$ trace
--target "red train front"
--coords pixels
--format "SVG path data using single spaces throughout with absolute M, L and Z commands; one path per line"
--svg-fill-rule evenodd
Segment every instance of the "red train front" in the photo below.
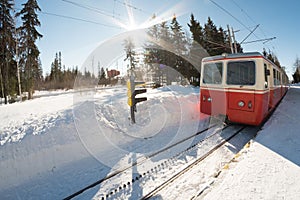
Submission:
M 225 116 L 228 120 L 232 122 L 253 125 L 259 125 L 277 104 L 287 91 L 288 78 L 283 70 L 264 57 L 264 56 L 257 52 L 252 53 L 228 54 L 204 58 L 202 61 L 200 85 L 200 112 L 210 115 L 220 115 Z

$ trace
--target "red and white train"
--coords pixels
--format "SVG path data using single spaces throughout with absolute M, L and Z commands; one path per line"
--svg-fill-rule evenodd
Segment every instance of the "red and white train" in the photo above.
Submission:
M 223 54 L 219 56 L 206 57 L 202 61 L 200 85 L 200 111 L 206 114 L 215 116 L 220 115 L 225 116 L 228 121 L 236 123 L 255 125 L 260 125 L 268 115 L 275 107 L 287 92 L 288 88 L 288 78 L 284 70 L 277 66 L 258 52 L 250 52 L 252 53 L 230 54 Z

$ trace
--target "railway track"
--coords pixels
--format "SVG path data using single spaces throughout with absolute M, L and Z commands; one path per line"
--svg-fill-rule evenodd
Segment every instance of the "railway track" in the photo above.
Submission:
M 141 165 L 152 158 L 175 147 L 178 145 L 183 143 L 199 135 L 206 133 L 210 130 L 218 126 L 217 122 L 213 124 L 207 128 L 189 136 L 171 145 L 166 147 L 143 158 L 139 160 L 134 162 L 130 165 L 122 169 L 118 170 L 111 174 L 95 182 L 68 196 L 63 199 L 65 200 L 69 200 L 73 198 L 78 196 L 88 190 L 122 173 L 136 166 Z M 214 135 L 228 127 L 226 124 L 223 128 L 213 134 Z M 194 145 L 183 151 L 185 151 L 197 145 Z M 182 153 L 178 153 L 176 156 L 180 155 Z M 115 192 L 116 189 L 111 190 Z M 212 136 L 211 134 L 208 138 Z M 200 142 L 203 141 L 202 139 Z M 106 196 L 108 196 L 107 193 Z
M 225 138 L 221 141 L 215 145 L 208 151 L 200 157 L 196 159 L 196 160 L 189 164 L 184 168 L 172 176 L 167 180 L 153 189 L 148 193 L 141 198 L 141 200 L 144 200 L 149 199 L 152 197 L 153 197 L 163 189 L 169 185 L 184 174 L 202 161 L 218 149 L 237 135 L 243 130 L 247 127 L 246 126 L 242 126 L 236 131 L 226 138 Z
M 136 166 L 141 165 L 156 156 L 161 154 L 194 137 L 202 134 L 207 133 L 215 128 L 212 134 L 208 136 L 201 139 L 194 144 L 190 146 L 186 149 L 178 153 L 174 156 L 168 159 L 169 163 L 165 160 L 164 162 L 159 163 L 156 167 L 149 169 L 143 173 L 139 174 L 135 178 L 134 176 L 126 181 L 118 185 L 114 184 L 110 189 L 106 189 L 104 193 L 98 195 L 98 199 L 113 199 L 118 193 L 123 192 L 127 190 L 131 187 L 133 190 L 134 185 L 143 179 L 149 177 L 153 174 L 157 173 L 161 169 L 168 166 L 172 165 L 173 160 L 179 160 L 179 157 L 185 157 L 190 150 L 202 148 L 201 145 L 205 144 L 209 140 L 215 141 L 217 137 L 222 137 L 221 141 L 207 149 L 205 149 L 205 154 L 195 160 L 187 165 L 183 169 L 172 174 L 173 175 L 150 191 L 145 191 L 148 193 L 142 197 L 140 196 L 137 198 L 148 199 L 152 197 L 164 188 L 169 185 L 187 171 L 192 168 L 203 160 L 224 144 L 229 141 L 243 130 L 247 126 L 235 125 L 223 125 L 223 127 L 218 129 L 217 124 L 214 124 L 209 127 L 188 137 L 183 139 L 148 156 L 133 163 L 129 166 L 115 172 L 111 174 L 106 177 L 95 182 L 63 199 L 71 199 L 78 196 L 83 193 L 87 190 L 101 184 L 106 181 L 109 181 L 115 177 L 123 173 L 126 174 L 126 170 L 132 170 Z

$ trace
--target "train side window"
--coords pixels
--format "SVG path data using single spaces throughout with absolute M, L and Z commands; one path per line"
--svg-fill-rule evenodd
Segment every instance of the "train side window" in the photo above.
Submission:
M 267 69 L 267 65 L 265 64 L 264 63 L 264 68 L 265 74 L 264 72 L 265 76 L 265 88 L 268 88 L 268 76 L 270 75 L 270 71 L 271 70 Z
M 276 81 L 277 78 L 276 73 L 276 69 L 273 69 L 273 79 L 274 83 L 273 81 L 274 85 L 277 85 L 277 79 Z
M 276 83 L 277 81 L 276 85 L 279 85 L 279 73 L 276 69 Z
M 227 67 L 227 84 L 230 85 L 254 85 L 255 83 L 255 62 L 253 61 L 238 61 L 236 62 L 228 62 Z
M 222 83 L 223 71 L 223 65 L 220 61 L 220 63 L 208 63 L 204 65 L 203 74 L 203 83 L 210 84 L 220 84 Z

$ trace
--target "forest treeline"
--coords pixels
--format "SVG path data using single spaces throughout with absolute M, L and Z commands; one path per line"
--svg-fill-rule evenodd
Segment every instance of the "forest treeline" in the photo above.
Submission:
M 36 30 L 41 24 L 38 18 L 37 12 L 41 11 L 36 0 L 27 0 L 18 13 L 14 9 L 14 0 L 0 0 L 0 87 L 0 96 L 7 103 L 9 99 L 14 99 L 18 95 L 25 92 L 28 99 L 32 99 L 34 90 L 47 89 L 68 89 L 73 87 L 76 77 L 83 81 L 90 80 L 103 85 L 110 84 L 112 80 L 107 79 L 104 68 L 98 64 L 98 70 L 96 75 L 85 69 L 83 72 L 75 68 L 66 67 L 62 62 L 62 56 L 61 52 L 56 53 L 49 73 L 43 76 L 42 64 L 40 58 L 40 52 L 35 42 L 44 36 Z M 237 54 L 243 52 L 241 45 L 230 40 L 229 32 L 222 27 L 216 25 L 209 16 L 207 20 L 202 26 L 192 13 L 187 24 L 190 32 L 186 32 L 177 20 L 176 16 L 169 22 L 163 22 L 149 28 L 148 33 L 154 39 L 144 45 L 144 62 L 151 66 L 157 81 L 162 82 L 164 78 L 167 84 L 177 80 L 173 80 L 170 73 L 164 72 L 163 67 L 166 66 L 171 67 L 185 78 L 192 84 L 199 85 L 199 77 L 200 65 L 202 57 L 217 55 L 224 53 L 231 53 L 235 44 Z M 263 53 L 276 64 L 280 66 L 278 59 L 272 52 L 266 52 L 264 49 Z M 163 49 L 157 45 L 167 43 L 173 44 L 169 49 Z M 127 56 L 132 57 L 132 62 L 134 65 L 134 51 L 130 51 Z M 15 22 L 17 18 L 22 23 L 17 27 Z M 129 43 L 124 47 L 125 51 L 133 47 L 128 47 Z
M 28 0 L 26 3 L 22 4 L 22 8 L 19 12 L 15 12 L 14 7 L 14 1 L 10 0 L 1 0 L 0 3 L 0 79 L 1 97 L 5 99 L 6 104 L 9 96 L 14 96 L 21 91 L 27 92 L 29 100 L 32 97 L 33 93 L 38 84 L 43 81 L 41 61 L 40 62 L 39 56 L 40 52 L 36 44 L 37 39 L 43 38 L 41 34 L 37 31 L 36 27 L 41 25 L 38 19 L 37 11 L 41 11 L 36 0 Z M 17 28 L 16 26 L 16 19 L 20 19 L 21 23 Z

